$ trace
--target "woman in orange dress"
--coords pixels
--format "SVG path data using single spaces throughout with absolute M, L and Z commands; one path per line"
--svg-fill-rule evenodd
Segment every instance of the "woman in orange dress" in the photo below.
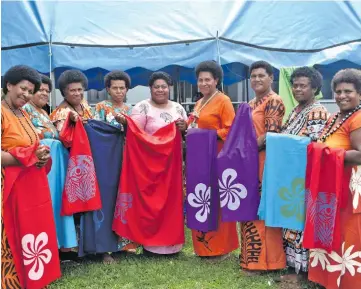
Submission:
M 199 128 L 206 129 L 212 129 L 217 131 L 218 141 L 218 152 L 220 151 L 227 136 L 235 116 L 235 112 L 229 97 L 217 90 L 217 86 L 222 82 L 223 74 L 222 68 L 215 61 L 206 61 L 199 64 L 196 68 L 197 83 L 199 89 L 203 96 L 195 105 L 191 126 L 195 125 Z M 192 237 L 194 250 L 197 255 L 203 257 L 225 258 L 231 252 L 237 249 L 239 246 L 238 236 L 236 226 L 236 222 L 222 222 L 219 216 L 219 225 L 217 231 L 203 232 L 192 229 Z
M 88 119 L 92 119 L 93 117 L 92 111 L 90 107 L 87 103 L 84 98 L 84 91 L 87 89 L 88 81 L 85 75 L 81 71 L 77 70 L 67 70 L 62 73 L 59 77 L 58 82 L 59 88 L 61 93 L 65 100 L 51 113 L 50 118 L 56 127 L 59 132 L 60 132 L 67 117 L 70 112 L 70 119 L 74 121 L 79 117 L 84 121 Z
M 18 65 L 11 68 L 5 73 L 3 90 L 5 95 L 1 103 L 1 163 L 2 167 L 1 182 L 1 190 L 3 195 L 4 176 L 4 168 L 8 166 L 21 166 L 21 163 L 9 153 L 7 151 L 16 147 L 27 147 L 39 142 L 39 138 L 35 128 L 32 124 L 27 114 L 22 108 L 32 97 L 35 92 L 40 88 L 41 80 L 40 75 L 30 67 Z M 7 239 L 6 230 L 2 217 L 1 220 L 2 229 L 1 236 L 1 289 L 14 289 L 21 288 L 15 266 L 14 259 Z M 37 164 L 38 168 L 44 166 L 50 158 L 49 150 L 44 146 L 39 145 L 36 154 L 39 160 Z
M 252 117 L 256 132 L 259 151 L 259 176 L 260 194 L 265 158 L 265 141 L 267 132 L 280 132 L 285 109 L 281 97 L 272 91 L 271 85 L 273 81 L 273 73 L 272 66 L 268 63 L 264 61 L 259 61 L 251 64 L 250 71 L 251 86 L 257 96 L 248 103 L 252 109 Z M 283 248 L 282 229 L 266 227 L 264 221 L 256 220 L 253 221 L 241 223 L 241 243 L 240 266 L 250 275 L 260 273 L 256 271 L 262 271 L 282 269 L 286 267 L 286 256 Z
M 351 194 L 348 187 L 344 188 L 344 194 L 348 194 L 348 202 L 346 208 L 341 209 L 340 215 L 341 225 L 341 245 L 339 249 L 329 254 L 325 251 L 320 249 L 310 250 L 309 280 L 320 284 L 327 289 L 357 289 L 361 288 L 361 107 L 360 103 L 361 95 L 361 71 L 354 69 L 346 69 L 338 72 L 334 77 L 332 81 L 332 88 L 335 94 L 335 99 L 340 111 L 332 116 L 331 116 L 326 125 L 321 136 L 320 141 L 332 148 L 341 148 L 346 150 L 345 161 L 345 166 L 352 167 L 352 175 L 350 183 Z

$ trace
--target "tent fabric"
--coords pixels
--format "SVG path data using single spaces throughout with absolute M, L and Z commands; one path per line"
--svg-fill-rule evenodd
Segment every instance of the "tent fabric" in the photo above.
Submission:
M 46 74 L 51 69 L 63 67 L 73 67 L 84 71 L 95 68 L 100 68 L 109 71 L 115 69 L 127 70 L 136 68 L 153 71 L 174 65 L 193 70 L 188 75 L 194 74 L 193 69 L 199 62 L 211 59 L 218 61 L 223 65 L 238 63 L 248 66 L 254 61 L 262 59 L 268 61 L 276 68 L 319 64 L 324 65 L 346 60 L 361 66 L 361 2 L 327 1 L 304 1 L 295 3 L 291 1 L 213 1 L 209 2 L 185 0 L 169 1 L 133 1 L 3 1 L 1 10 L 2 34 L 1 38 L 2 52 L 2 75 L 12 66 L 18 64 L 26 64 Z M 231 78 L 230 82 L 235 82 L 244 76 L 234 77 L 238 72 L 227 74 L 225 79 Z M 48 55 L 51 46 L 51 63 Z

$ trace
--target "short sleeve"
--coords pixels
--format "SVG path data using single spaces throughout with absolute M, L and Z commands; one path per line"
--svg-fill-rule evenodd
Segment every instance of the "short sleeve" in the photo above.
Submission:
M 224 142 L 228 134 L 231 126 L 235 117 L 235 111 L 233 106 L 229 98 L 227 97 L 222 103 L 220 111 L 221 127 L 221 128 L 217 130 L 217 134 Z
M 147 116 L 149 112 L 151 106 L 143 101 L 134 106 L 131 112 L 130 117 L 135 121 L 138 126 L 144 130 L 146 126 L 147 122 Z
M 314 140 L 318 139 L 326 123 L 328 118 L 328 114 L 326 108 L 322 107 L 323 108 L 317 108 L 310 111 L 307 118 L 306 129 L 306 133 L 310 138 Z
M 276 96 L 272 95 L 268 101 L 265 108 L 265 131 L 268 132 L 275 132 L 277 133 L 281 131 L 282 123 L 283 118 L 285 113 L 285 107 L 282 100 L 279 96 Z
M 357 111 L 359 112 L 356 112 L 354 116 L 351 117 L 349 126 L 350 132 L 351 132 L 360 128 L 361 128 L 361 111 Z
M 68 108 L 58 108 L 52 112 L 50 116 L 50 120 L 54 123 L 54 125 L 59 132 L 61 131 L 64 123 L 68 115 L 71 110 Z

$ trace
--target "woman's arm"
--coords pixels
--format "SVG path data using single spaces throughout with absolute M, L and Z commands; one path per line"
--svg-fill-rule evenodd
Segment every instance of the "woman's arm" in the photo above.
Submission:
M 13 156 L 9 153 L 4 151 L 1 151 L 1 163 L 2 167 L 15 166 L 21 166 L 22 164 Z
M 150 108 L 150 105 L 146 103 L 142 102 L 142 103 L 135 105 L 133 108 L 130 116 L 135 123 L 142 129 L 145 130 L 147 123 L 147 116 L 149 112 Z
M 230 99 L 228 99 L 223 101 L 222 106 L 220 110 L 221 128 L 217 130 L 217 136 L 218 140 L 223 140 L 224 142 L 227 137 L 234 119 L 235 117 L 235 111 Z

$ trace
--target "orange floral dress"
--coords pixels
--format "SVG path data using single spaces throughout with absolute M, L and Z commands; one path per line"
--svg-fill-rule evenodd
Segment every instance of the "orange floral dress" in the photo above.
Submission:
M 241 223 L 241 245 L 240 264 L 241 268 L 249 270 L 275 270 L 285 268 L 286 264 L 286 258 L 283 246 L 282 229 L 266 227 L 263 221 L 259 220 Z M 257 138 L 269 132 L 280 132 L 282 124 L 282 120 L 285 113 L 285 107 L 280 96 L 272 92 L 259 100 L 253 99 L 249 103 L 252 109 L 252 117 L 256 132 Z M 261 193 L 261 187 L 265 158 L 265 152 L 264 150 L 259 153 L 259 184 Z

